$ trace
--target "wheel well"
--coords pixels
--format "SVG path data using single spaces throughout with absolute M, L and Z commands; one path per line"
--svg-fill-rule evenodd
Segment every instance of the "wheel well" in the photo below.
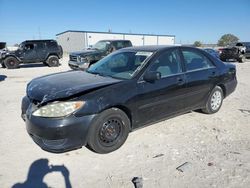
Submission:
M 126 107 L 122 105 L 117 105 L 115 106 L 110 107 L 113 108 L 117 108 L 123 111 L 128 117 L 130 121 L 130 132 L 132 129 L 132 115 L 130 110 Z
M 57 56 L 59 60 L 59 56 L 56 54 L 49 54 L 46 59 L 46 60 L 51 56 Z
M 18 62 L 18 63 L 22 62 L 15 56 L 11 55 L 8 56 L 3 59 L 3 63 L 4 61 L 4 60 L 10 57 L 15 58 Z
M 222 89 L 224 98 L 226 97 L 226 89 L 224 85 L 222 84 L 217 85 L 222 88 L 220 89 Z

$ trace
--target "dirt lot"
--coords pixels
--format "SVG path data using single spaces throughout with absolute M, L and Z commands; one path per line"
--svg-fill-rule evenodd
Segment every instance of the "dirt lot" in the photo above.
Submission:
M 62 154 L 51 154 L 40 149 L 31 139 L 26 132 L 24 123 L 20 116 L 21 99 L 25 94 L 26 84 L 33 78 L 55 72 L 69 70 L 66 57 L 62 62 L 63 65 L 57 68 L 51 68 L 40 65 L 26 66 L 16 70 L 8 70 L 0 68 L 0 89 L 1 93 L 0 102 L 1 107 L 0 114 L 0 188 L 7 188 L 19 183 L 16 187 L 38 187 L 44 183 L 51 187 L 59 188 L 67 186 L 76 188 L 89 187 L 106 187 L 110 188 L 119 187 L 133 187 L 132 177 L 143 177 L 143 187 L 205 187 L 249 187 L 250 183 L 250 84 L 249 80 L 250 68 L 250 63 L 237 64 L 238 86 L 235 92 L 225 100 L 220 111 L 212 116 L 196 112 L 192 112 L 148 127 L 131 133 L 123 147 L 112 153 L 104 155 L 96 154 L 85 148 Z M 175 168 L 185 163 L 179 171 Z

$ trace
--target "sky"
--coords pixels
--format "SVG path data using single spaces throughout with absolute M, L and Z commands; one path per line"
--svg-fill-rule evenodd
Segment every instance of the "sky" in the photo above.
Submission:
M 250 0 L 153 0 L 78 0 L 4 0 L 0 0 L 0 41 L 4 41 L 11 45 L 30 39 L 46 39 L 50 38 L 54 39 L 58 33 L 69 30 L 106 31 L 110 30 L 113 32 L 159 34 L 176 36 L 176 43 L 189 44 L 199 40 L 203 43 L 217 43 L 218 39 L 224 34 L 230 33 L 235 35 L 242 41 L 250 41 Z

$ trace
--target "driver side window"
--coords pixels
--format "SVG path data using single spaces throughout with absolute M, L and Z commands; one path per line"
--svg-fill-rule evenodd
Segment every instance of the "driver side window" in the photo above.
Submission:
M 27 50 L 33 50 L 34 48 L 34 44 L 25 44 L 25 45 L 24 49 Z
M 214 66 L 212 62 L 204 55 L 198 52 L 188 49 L 183 49 L 182 52 L 187 71 L 191 71 L 196 70 L 209 68 Z
M 181 63 L 180 57 L 177 49 L 173 50 L 168 50 L 164 52 L 153 62 L 151 67 L 150 67 L 149 71 L 156 71 L 161 73 L 161 77 L 165 77 L 180 73 L 182 72 Z

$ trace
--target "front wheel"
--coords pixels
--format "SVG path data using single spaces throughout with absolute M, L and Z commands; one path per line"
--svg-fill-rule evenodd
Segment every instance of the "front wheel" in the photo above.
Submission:
M 57 67 L 61 64 L 59 64 L 59 60 L 57 56 L 52 55 L 50 56 L 49 56 L 46 62 L 46 64 L 50 67 Z
M 18 60 L 14 57 L 7 57 L 4 61 L 4 66 L 8 69 L 14 69 L 18 68 L 19 64 Z
M 211 114 L 218 112 L 221 107 L 221 104 L 222 106 L 224 96 L 223 95 L 223 90 L 220 88 L 222 87 L 216 86 L 213 90 L 208 98 L 206 105 L 207 106 L 203 109 L 202 110 L 204 113 Z
M 130 128 L 130 121 L 126 114 L 121 110 L 117 108 L 110 108 L 100 113 L 97 118 L 91 126 L 90 129 L 88 136 L 88 147 L 95 152 L 100 153 L 108 153 L 116 150 L 121 147 L 126 140 L 127 139 Z

